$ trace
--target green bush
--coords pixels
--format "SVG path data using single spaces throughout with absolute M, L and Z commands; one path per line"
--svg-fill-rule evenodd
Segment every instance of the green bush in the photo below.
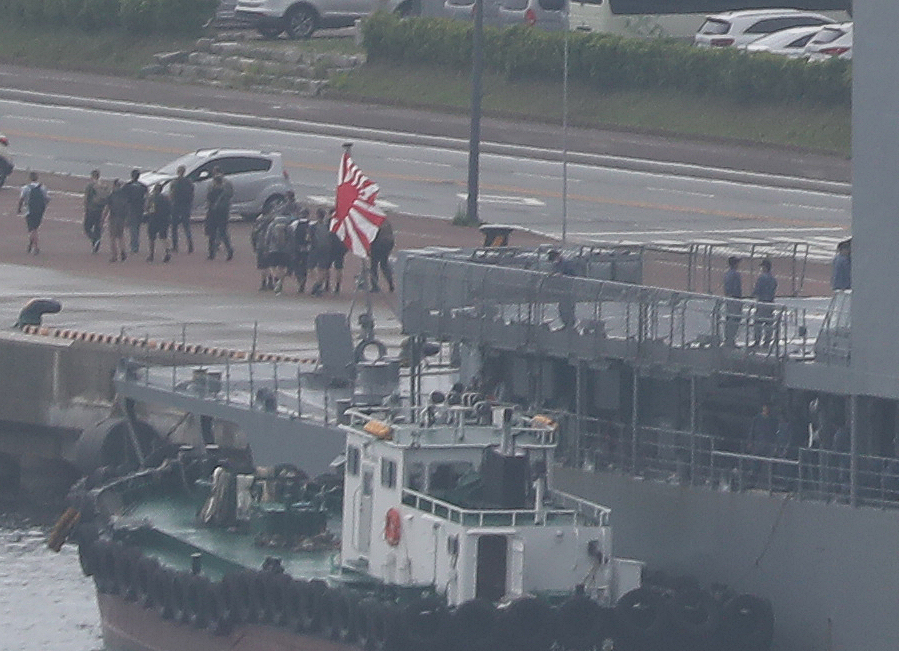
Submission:
M 729 48 L 699 49 L 682 42 L 666 39 L 631 39 L 607 34 L 571 32 L 567 35 L 569 43 L 569 78 L 594 88 L 614 90 L 665 89 L 685 90 L 698 95 L 714 94 L 745 102 L 803 101 L 848 106 L 851 100 L 851 63 L 835 59 L 820 63 L 763 54 L 749 54 Z M 364 22 L 363 45 L 370 60 L 436 65 L 457 70 L 471 68 L 472 23 L 442 19 L 401 19 L 393 14 L 377 13 Z M 501 31 L 490 27 L 484 30 L 485 67 L 510 79 L 562 79 L 565 33 L 539 31 L 522 25 Z

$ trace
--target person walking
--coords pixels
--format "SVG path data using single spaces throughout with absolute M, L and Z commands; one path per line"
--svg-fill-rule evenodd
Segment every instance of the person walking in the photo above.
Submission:
M 371 283 L 371 292 L 379 292 L 378 275 L 378 268 L 381 272 L 388 284 L 389 291 L 394 292 L 393 274 L 389 259 L 390 254 L 395 246 L 394 234 L 390 221 L 385 218 L 371 243 L 370 250 L 371 265 L 370 269 Z
M 328 273 L 330 275 L 330 269 L 333 268 L 333 283 L 330 284 L 333 288 L 334 295 L 340 294 L 345 258 L 348 250 L 345 244 L 336 233 L 330 230 L 331 221 L 335 212 L 333 209 L 326 221 L 328 228 L 330 239 L 330 250 L 331 258 L 329 266 Z M 330 277 L 326 281 L 325 290 L 329 287 Z
M 208 190 L 206 199 L 207 207 L 205 230 L 208 240 L 208 260 L 214 260 L 220 243 L 224 246 L 227 253 L 227 260 L 231 261 L 234 252 L 231 243 L 228 231 L 228 223 L 233 192 L 233 185 L 227 180 L 219 167 L 214 167 L 213 172 L 213 180 Z
M 735 347 L 736 336 L 742 316 L 742 284 L 739 270 L 740 258 L 736 256 L 729 256 L 728 261 L 728 269 L 724 277 L 724 296 L 732 300 L 725 301 L 725 331 L 724 342 L 726 346 Z
M 305 208 L 299 211 L 299 216 L 291 222 L 291 230 L 293 250 L 292 255 L 292 271 L 297 283 L 297 293 L 302 294 L 305 290 L 307 279 L 310 253 L 309 236 L 310 232 L 309 211 Z
M 153 188 L 147 203 L 147 225 L 149 245 L 149 254 L 146 262 L 153 262 L 155 257 L 156 239 L 160 240 L 164 248 L 163 263 L 169 263 L 171 256 L 168 240 L 168 232 L 171 221 L 172 209 L 171 200 L 162 192 L 163 184 L 157 183 Z
M 124 193 L 127 200 L 128 210 L 128 214 L 126 222 L 130 232 L 130 248 L 132 255 L 139 252 L 140 229 L 144 218 L 144 214 L 148 190 L 147 186 L 139 180 L 140 173 L 140 169 L 132 169 L 130 176 L 130 181 L 124 185 Z
M 851 289 L 851 238 L 838 243 L 837 252 L 833 260 L 832 267 L 832 276 L 831 283 L 833 291 Z
M 177 176 L 171 183 L 171 192 L 172 212 L 171 229 L 172 251 L 179 252 L 179 227 L 183 228 L 188 247 L 187 251 L 190 255 L 194 250 L 190 221 L 194 202 L 195 188 L 193 181 L 185 175 L 186 168 L 182 165 L 177 168 Z
M 288 215 L 276 214 L 267 228 L 265 236 L 268 253 L 268 264 L 272 274 L 273 286 L 275 294 L 281 294 L 283 287 L 283 281 L 291 265 L 292 241 L 290 228 L 292 220 Z
M 771 344 L 774 331 L 774 310 L 773 303 L 776 295 L 777 281 L 771 273 L 772 266 L 769 259 L 763 259 L 760 264 L 761 272 L 756 280 L 752 295 L 758 303 L 755 307 L 754 337 L 753 345 L 757 346 L 763 341 L 766 348 Z
M 327 218 L 327 210 L 319 207 L 316 214 L 316 221 L 312 224 L 309 239 L 311 248 L 309 264 L 315 271 L 315 280 L 310 293 L 314 296 L 318 296 L 327 289 L 328 274 L 332 256 L 331 251 L 332 241 Z
M 251 233 L 251 244 L 256 256 L 256 265 L 261 275 L 259 291 L 263 291 L 274 289 L 274 281 L 269 262 L 269 252 L 267 246 L 267 231 L 275 216 L 273 212 L 267 212 L 259 216 L 253 225 Z
M 124 231 L 129 212 L 128 200 L 125 194 L 124 187 L 119 179 L 115 179 L 106 206 L 106 222 L 109 236 L 111 256 L 109 262 L 125 261 L 127 257 L 124 242 Z
M 31 171 L 29 175 L 29 183 L 22 187 L 17 209 L 18 214 L 22 213 L 23 207 L 27 207 L 25 218 L 28 234 L 27 252 L 36 255 L 40 254 L 38 233 L 46 208 L 50 200 L 49 193 L 43 184 L 39 182 L 37 172 Z
M 109 189 L 100 179 L 100 171 L 95 169 L 91 172 L 90 179 L 84 191 L 84 220 L 83 224 L 84 232 L 90 240 L 93 253 L 97 253 L 100 248 L 103 224 L 104 211 L 108 199 Z

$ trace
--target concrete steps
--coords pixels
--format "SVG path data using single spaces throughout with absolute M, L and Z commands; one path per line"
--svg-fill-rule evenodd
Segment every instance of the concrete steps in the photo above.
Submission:
M 317 96 L 335 75 L 351 70 L 364 63 L 364 56 L 335 53 L 318 53 L 280 43 L 276 46 L 253 42 L 200 38 L 193 51 L 154 54 L 154 63 L 144 68 L 144 75 L 160 76 L 179 81 L 250 90 L 277 91 L 309 96 Z

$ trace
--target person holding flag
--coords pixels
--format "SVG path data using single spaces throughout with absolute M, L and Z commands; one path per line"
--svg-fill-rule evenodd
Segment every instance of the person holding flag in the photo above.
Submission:
M 372 243 L 387 216 L 375 204 L 380 187 L 363 174 L 350 157 L 351 144 L 345 144 L 338 177 L 335 212 L 331 219 L 330 229 L 349 251 L 364 259 L 369 258 Z

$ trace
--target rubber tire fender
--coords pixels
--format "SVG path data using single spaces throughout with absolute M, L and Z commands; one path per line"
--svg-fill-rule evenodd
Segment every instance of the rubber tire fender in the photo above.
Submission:
M 189 622 L 193 626 L 198 629 L 206 629 L 210 626 L 211 582 L 207 577 L 191 574 L 186 578 L 185 593 L 185 608 Z
M 610 610 L 602 607 L 595 601 L 584 595 L 574 595 L 559 606 L 556 616 L 557 628 L 556 638 L 559 644 L 569 651 L 588 651 L 594 648 L 601 648 L 605 640 L 613 636 L 613 618 Z
M 116 542 L 113 548 L 113 554 L 115 558 L 115 581 L 117 588 L 117 592 L 122 595 L 126 601 L 133 602 L 138 599 L 135 577 L 137 565 L 141 557 L 140 552 L 135 548 Z
M 97 571 L 98 565 L 98 552 L 97 539 L 87 539 L 79 540 L 78 545 L 78 555 L 79 565 L 84 575 L 89 577 L 94 575 Z
M 153 586 L 156 580 L 156 575 L 159 570 L 160 566 L 156 559 L 148 557 L 141 557 L 138 561 L 135 569 L 134 584 L 138 600 L 145 608 L 153 608 L 155 604 Z
M 94 552 L 96 556 L 96 566 L 94 574 L 94 578 L 98 592 L 106 594 L 113 592 L 115 581 L 115 560 L 112 543 L 108 540 L 104 539 L 98 539 L 93 545 Z
M 548 603 L 534 596 L 524 596 L 516 599 L 504 608 L 498 610 L 498 631 L 500 643 L 509 651 L 550 651 L 556 636 L 556 623 L 555 612 Z
M 171 607 L 173 620 L 179 623 L 190 623 L 192 614 L 189 609 L 188 594 L 190 580 L 192 579 L 193 575 L 185 571 L 175 571 L 170 574 L 170 580 L 168 584 L 168 602 Z
M 249 588 L 244 572 L 232 572 L 225 575 L 222 579 L 222 592 L 226 606 L 233 622 L 237 624 L 250 623 L 255 622 L 255 613 L 251 612 Z
M 282 572 L 263 572 L 261 577 L 265 605 L 272 623 L 279 626 L 287 626 L 292 620 L 289 602 L 292 579 Z
M 451 636 L 447 636 L 449 643 L 449 651 L 492 651 L 496 646 L 497 616 L 496 610 L 492 603 L 484 599 L 477 598 L 463 603 L 456 608 L 450 619 Z
M 698 648 L 704 648 L 710 644 L 720 624 L 720 608 L 718 603 L 708 592 L 696 587 L 688 587 L 680 590 L 676 590 L 671 599 L 667 601 L 668 617 L 670 622 L 675 644 L 679 643 L 681 648 L 687 651 Z
M 666 615 L 667 611 L 665 601 L 661 594 L 647 587 L 641 587 L 630 591 L 621 597 L 614 607 L 616 635 L 616 646 L 620 639 L 626 646 L 635 646 L 641 649 L 658 649 L 664 634 L 669 628 Z
M 170 601 L 171 595 L 171 590 L 170 586 L 172 579 L 173 571 L 165 567 L 159 567 L 153 578 L 152 591 L 153 596 L 152 598 L 155 605 L 155 609 L 161 618 L 167 620 L 172 620 L 174 616 L 172 605 Z
M 355 628 L 357 645 L 365 651 L 372 651 L 371 636 L 371 618 L 378 605 L 374 598 L 369 596 L 362 599 L 358 604 L 355 614 Z
M 376 602 L 370 610 L 369 625 L 369 646 L 372 651 L 405 651 L 406 642 L 402 625 L 401 611 L 395 604 L 388 602 Z
M 351 592 L 345 589 L 337 589 L 330 592 L 329 604 L 331 613 L 331 639 L 352 644 L 356 639 L 355 628 L 355 611 L 357 600 Z
M 303 599 L 300 605 L 300 615 L 302 619 L 303 630 L 308 633 L 318 633 L 321 629 L 321 604 L 328 589 L 327 583 L 320 579 L 312 579 L 307 583 L 303 592 Z
M 224 589 L 222 581 L 218 581 L 210 584 L 207 596 L 209 600 L 208 605 L 209 621 L 208 628 L 214 635 L 227 635 L 233 630 L 233 620 L 224 595 Z
M 734 597 L 725 604 L 722 610 L 720 632 L 720 642 L 734 651 L 767 651 L 773 642 L 774 616 L 772 604 L 769 600 L 749 594 L 742 594 Z
M 406 605 L 403 611 L 403 626 L 410 651 L 443 651 L 445 644 L 445 638 L 448 616 L 448 609 L 444 599 L 436 595 L 428 595 L 415 600 Z

